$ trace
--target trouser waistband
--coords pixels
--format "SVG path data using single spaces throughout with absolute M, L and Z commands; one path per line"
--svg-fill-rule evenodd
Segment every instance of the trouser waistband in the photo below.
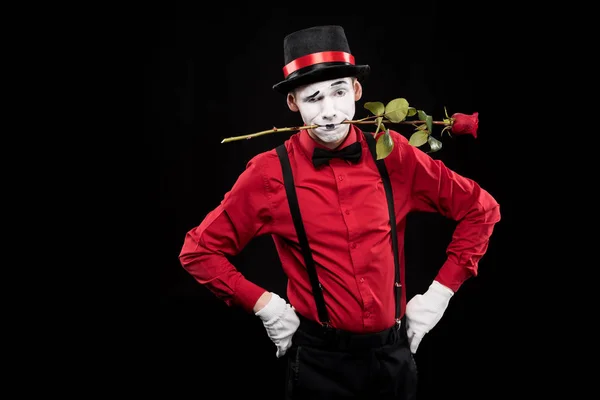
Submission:
M 294 338 L 294 342 L 299 345 L 310 345 L 314 347 L 318 347 L 341 350 L 351 350 L 372 349 L 407 340 L 405 319 L 402 319 L 401 324 L 396 323 L 391 327 L 379 332 L 369 333 L 356 333 L 334 328 L 324 326 L 297 313 L 300 320 L 300 324 L 297 332 Z

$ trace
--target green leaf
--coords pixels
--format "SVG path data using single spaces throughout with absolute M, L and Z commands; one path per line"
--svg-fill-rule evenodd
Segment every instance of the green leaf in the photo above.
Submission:
M 383 117 L 377 117 L 375 121 L 376 121 L 377 125 L 376 128 L 375 133 L 377 133 L 379 132 L 382 125 L 382 123 Z
M 417 112 L 416 108 L 412 107 L 409 107 L 408 110 L 407 116 L 409 117 L 414 116 Z
M 380 136 L 377 140 L 376 147 L 377 159 L 383 159 L 389 155 L 392 151 L 394 147 L 393 141 L 389 133 L 389 130 L 386 130 L 385 133 Z
M 430 135 L 427 140 L 428 143 L 430 147 L 430 149 L 429 153 L 435 152 L 440 150 L 442 147 L 442 142 Z
M 418 147 L 428 142 L 429 132 L 423 131 L 419 131 L 412 134 L 409 140 L 409 144 L 413 146 Z
M 378 135 L 380 136 L 386 133 L 387 130 L 384 124 L 382 123 L 381 123 L 378 131 L 374 132 L 374 136 L 378 139 L 379 138 Z
M 433 127 L 432 129 L 433 124 L 433 120 L 431 116 L 427 115 L 424 111 L 420 110 L 418 110 L 418 116 L 419 120 L 421 120 L 425 121 L 426 124 L 429 131 L 429 132 L 433 132 Z
M 385 107 L 385 117 L 391 121 L 397 123 L 403 121 L 406 117 L 408 112 L 409 104 L 406 99 L 402 98 L 398 98 L 390 101 Z
M 428 115 L 427 114 L 426 122 L 429 132 L 433 132 L 433 121 L 432 116 Z
M 383 115 L 385 111 L 385 107 L 383 103 L 381 102 L 368 102 L 364 104 L 364 108 L 372 112 L 374 115 L 379 116 Z

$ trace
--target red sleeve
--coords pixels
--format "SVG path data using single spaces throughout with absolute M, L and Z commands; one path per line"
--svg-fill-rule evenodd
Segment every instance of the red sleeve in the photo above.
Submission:
M 269 203 L 263 177 L 263 168 L 256 156 L 247 166 L 234 185 L 217 208 L 210 212 L 200 224 L 186 233 L 183 245 L 179 257 L 181 264 L 196 280 L 229 305 L 238 305 L 250 312 L 264 289 L 249 281 L 232 265 L 228 258 L 239 253 L 253 237 L 268 233 L 271 217 Z
M 435 160 L 418 148 L 407 143 L 402 146 L 403 162 L 407 163 L 410 171 L 411 199 L 411 211 L 437 212 L 458 222 L 447 250 L 447 259 L 436 276 L 437 281 L 455 291 L 469 278 L 477 275 L 479 261 L 485 253 L 495 224 L 500 220 L 499 204 L 491 195 L 474 181 L 458 174 L 447 167 L 439 160 Z

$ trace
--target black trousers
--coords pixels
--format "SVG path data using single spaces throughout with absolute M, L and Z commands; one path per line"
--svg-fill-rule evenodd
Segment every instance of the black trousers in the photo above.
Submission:
M 319 324 L 300 316 L 301 323 L 293 338 L 293 344 L 286 354 L 286 375 L 285 400 L 349 399 L 390 400 L 415 400 L 417 390 L 417 371 L 416 364 L 409 348 L 406 332 L 406 324 L 404 320 L 399 328 L 395 326 L 381 332 L 370 334 L 355 334 L 341 330 L 324 328 Z

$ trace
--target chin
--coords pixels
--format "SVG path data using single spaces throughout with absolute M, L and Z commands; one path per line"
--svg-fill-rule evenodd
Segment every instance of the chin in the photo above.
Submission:
M 347 132 L 346 130 L 342 129 L 329 130 L 318 128 L 315 132 L 320 140 L 327 143 L 334 143 L 342 139 L 346 136 Z

